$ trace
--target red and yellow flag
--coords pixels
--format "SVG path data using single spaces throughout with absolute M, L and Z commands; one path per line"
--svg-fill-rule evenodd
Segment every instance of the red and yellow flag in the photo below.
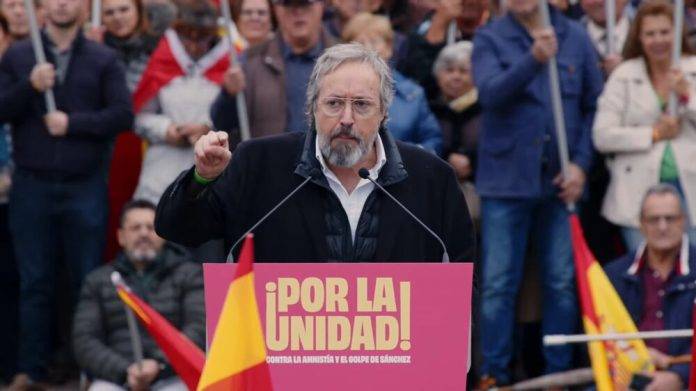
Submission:
M 234 277 L 229 287 L 210 347 L 204 370 L 198 385 L 198 391 L 261 391 L 272 390 L 270 373 L 266 358 L 265 342 L 254 288 L 253 257 L 253 237 L 249 234 L 243 245 Z
M 130 290 L 128 286 L 123 282 L 119 273 L 115 271 L 112 275 L 112 281 L 117 289 L 118 297 L 132 310 L 165 355 L 173 369 L 187 386 L 189 390 L 195 390 L 202 372 L 205 360 L 205 356 L 202 350 L 187 337 L 177 329 L 166 319 Z
M 583 324 L 587 335 L 613 333 L 635 333 L 637 329 L 620 298 L 601 267 L 587 246 L 581 226 L 577 215 L 573 214 L 570 219 L 577 282 L 581 305 Z M 632 340 L 630 341 L 603 341 L 590 342 L 588 346 L 595 380 L 598 391 L 627 390 L 634 373 L 654 371 L 647 348 L 642 340 Z

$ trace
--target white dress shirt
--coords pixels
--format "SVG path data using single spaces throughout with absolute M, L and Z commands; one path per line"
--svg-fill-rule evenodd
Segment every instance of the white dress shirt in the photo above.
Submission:
M 352 240 L 354 241 L 358 223 L 363 209 L 367 199 L 374 189 L 374 184 L 368 180 L 361 178 L 355 189 L 350 194 L 345 188 L 337 177 L 328 167 L 320 150 L 318 136 L 315 140 L 315 154 L 317 159 L 321 165 L 323 174 L 326 176 L 330 187 L 338 198 L 347 216 L 351 230 Z M 379 172 L 386 162 L 386 156 L 384 147 L 381 138 L 378 134 L 375 140 L 375 145 L 377 156 L 377 160 L 375 165 L 369 169 L 370 176 L 373 180 L 377 180 Z

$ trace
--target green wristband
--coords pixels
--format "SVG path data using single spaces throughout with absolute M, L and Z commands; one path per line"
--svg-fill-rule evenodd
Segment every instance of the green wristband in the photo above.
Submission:
M 215 180 L 216 179 L 207 179 L 203 177 L 194 169 L 194 175 L 193 177 L 196 183 L 197 182 L 199 184 L 204 186 L 207 185 Z

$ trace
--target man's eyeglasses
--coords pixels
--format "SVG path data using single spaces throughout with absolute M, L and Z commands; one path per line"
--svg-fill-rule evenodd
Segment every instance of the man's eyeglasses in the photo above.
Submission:
M 269 15 L 269 11 L 264 9 L 246 9 L 241 11 L 241 16 L 248 18 L 254 18 L 252 17 L 261 18 L 267 18 Z
M 683 216 L 678 214 L 674 215 L 661 215 L 647 216 L 643 216 L 642 219 L 646 224 L 652 226 L 657 226 L 663 219 L 667 225 L 673 224 L 681 220 Z
M 363 118 L 368 118 L 373 116 L 379 112 L 379 106 L 373 100 L 361 98 L 354 99 L 337 97 L 328 97 L 319 101 L 319 106 L 321 110 L 325 115 L 333 117 L 341 115 L 344 111 L 348 103 L 350 103 L 352 112 L 357 116 Z

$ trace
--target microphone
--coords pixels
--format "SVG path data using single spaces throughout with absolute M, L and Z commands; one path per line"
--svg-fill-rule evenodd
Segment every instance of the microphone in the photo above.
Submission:
M 414 220 L 419 224 L 431 235 L 438 241 L 441 246 L 443 251 L 442 260 L 443 263 L 449 263 L 450 261 L 448 253 L 445 245 L 441 238 L 433 231 L 420 219 L 416 216 L 407 208 L 400 202 L 388 191 L 382 186 L 370 177 L 369 169 L 364 168 L 360 168 L 358 173 L 361 178 L 369 180 L 371 182 L 399 206 Z
M 279 202 L 268 212 L 262 217 L 250 228 L 246 232 L 240 236 L 237 240 L 231 247 L 226 258 L 226 263 L 234 262 L 233 251 L 240 242 L 249 234 L 259 226 L 279 208 L 285 203 L 296 193 L 301 189 L 312 179 L 320 172 L 317 168 L 311 170 L 308 177 Z

